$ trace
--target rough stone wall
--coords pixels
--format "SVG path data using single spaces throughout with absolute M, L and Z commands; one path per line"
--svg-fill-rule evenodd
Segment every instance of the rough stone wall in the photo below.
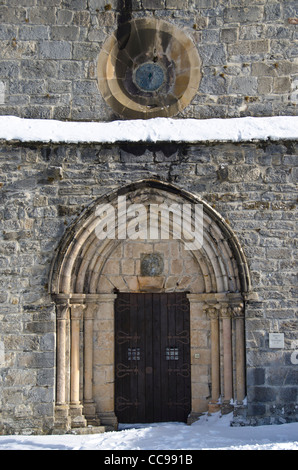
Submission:
M 55 250 L 68 226 L 86 206 L 108 191 L 144 178 L 156 177 L 202 196 L 228 221 L 239 240 L 248 259 L 253 288 L 260 298 L 246 306 L 246 332 L 248 399 L 248 419 L 255 424 L 297 420 L 297 366 L 291 363 L 291 353 L 297 349 L 297 265 L 296 260 L 297 142 L 227 143 L 192 145 L 137 146 L 63 145 L 29 145 L 11 142 L 1 144 L 0 157 L 0 433 L 31 433 L 50 432 L 53 425 L 55 389 L 55 309 L 48 292 L 49 271 Z M 106 104 L 98 90 L 96 69 L 98 56 L 104 42 L 123 20 L 148 16 L 164 19 L 183 29 L 195 42 L 202 61 L 202 80 L 194 100 L 178 117 L 196 118 L 289 115 L 297 115 L 298 91 L 297 12 L 297 2 L 268 0 L 95 0 L 1 0 L 0 5 L 0 114 L 42 119 L 109 121 L 118 118 Z M 269 349 L 269 332 L 285 333 L 285 349 Z
M 297 18 L 297 2 L 290 0 L 279 2 L 275 0 L 177 0 L 70 0 L 2 0 L 0 8 L 0 113 L 30 118 L 85 120 L 110 120 L 117 117 L 105 103 L 98 90 L 96 69 L 98 56 L 104 42 L 115 30 L 120 22 L 134 18 L 153 16 L 166 20 L 185 30 L 197 46 L 202 62 L 202 78 L 198 92 L 192 102 L 179 116 L 197 118 L 286 115 L 297 114 L 298 92 L 298 74 L 297 25 L 293 19 Z
M 133 181 L 151 177 L 162 179 L 201 196 L 213 206 L 228 222 L 238 238 L 247 257 L 252 278 L 252 287 L 259 297 L 258 301 L 250 302 L 246 309 L 246 332 L 248 391 L 248 413 L 251 421 L 259 423 L 279 422 L 298 419 L 297 408 L 297 365 L 292 364 L 290 358 L 297 345 L 297 262 L 295 222 L 297 216 L 296 201 L 297 161 L 298 145 L 293 142 L 236 144 L 222 143 L 207 145 L 124 145 L 120 147 L 93 145 L 27 145 L 16 143 L 2 143 L 0 154 L 1 173 L 0 214 L 0 303 L 0 343 L 1 347 L 0 382 L 0 432 L 49 432 L 53 423 L 55 372 L 55 308 L 47 292 L 49 272 L 55 249 L 66 229 L 85 207 L 101 195 Z M 269 332 L 285 333 L 285 349 L 269 349 L 268 340 Z

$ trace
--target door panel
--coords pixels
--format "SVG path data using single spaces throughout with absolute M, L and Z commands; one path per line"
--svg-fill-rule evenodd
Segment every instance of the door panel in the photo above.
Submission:
M 191 401 L 190 392 L 191 388 L 190 371 L 190 335 L 189 302 L 184 293 L 155 294 L 128 294 L 120 293 L 117 298 L 115 306 L 115 409 L 118 421 L 124 423 L 174 421 L 185 421 L 190 411 Z

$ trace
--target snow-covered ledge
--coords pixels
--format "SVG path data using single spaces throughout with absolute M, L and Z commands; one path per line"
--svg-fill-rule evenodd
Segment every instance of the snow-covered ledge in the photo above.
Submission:
M 128 120 L 108 122 L 65 122 L 53 120 L 25 119 L 12 116 L 0 116 L 0 140 L 10 141 L 33 142 L 80 143 L 151 142 L 149 143 L 170 141 L 174 142 L 240 142 L 258 140 L 294 140 L 298 138 L 298 116 L 254 117 L 249 117 L 225 119 L 208 119 L 204 120 L 190 119 L 179 119 L 157 118 L 146 120 Z

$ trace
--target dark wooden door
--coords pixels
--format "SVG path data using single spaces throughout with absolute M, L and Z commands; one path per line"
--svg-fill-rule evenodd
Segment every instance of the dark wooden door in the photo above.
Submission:
M 190 325 L 189 302 L 185 293 L 149 294 L 132 294 L 120 293 L 117 298 L 115 308 L 115 412 L 120 423 L 139 423 L 177 421 L 186 421 L 191 408 L 190 342 Z

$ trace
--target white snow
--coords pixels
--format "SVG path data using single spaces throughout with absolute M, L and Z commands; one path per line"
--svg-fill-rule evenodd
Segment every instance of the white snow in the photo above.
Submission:
M 0 116 L 0 139 L 9 141 L 14 140 L 26 142 L 83 143 L 87 142 L 102 143 L 127 142 L 164 142 L 168 141 L 177 142 L 206 142 L 226 141 L 239 142 L 257 140 L 263 140 L 298 139 L 298 116 L 251 117 L 224 119 L 208 119 L 204 120 L 190 119 L 179 119 L 157 118 L 146 120 L 135 120 L 104 122 L 65 122 L 53 120 L 25 119 L 13 116 Z
M 70 434 L 60 436 L 0 436 L 0 450 L 113 450 L 117 451 L 138 450 L 243 450 L 298 450 L 298 423 L 252 427 L 248 426 L 242 427 L 231 427 L 230 422 L 232 418 L 232 414 L 223 416 L 219 412 L 210 416 L 206 414 L 190 426 L 182 423 L 160 423 L 144 425 L 130 425 L 119 431 L 100 434 L 79 436 Z

